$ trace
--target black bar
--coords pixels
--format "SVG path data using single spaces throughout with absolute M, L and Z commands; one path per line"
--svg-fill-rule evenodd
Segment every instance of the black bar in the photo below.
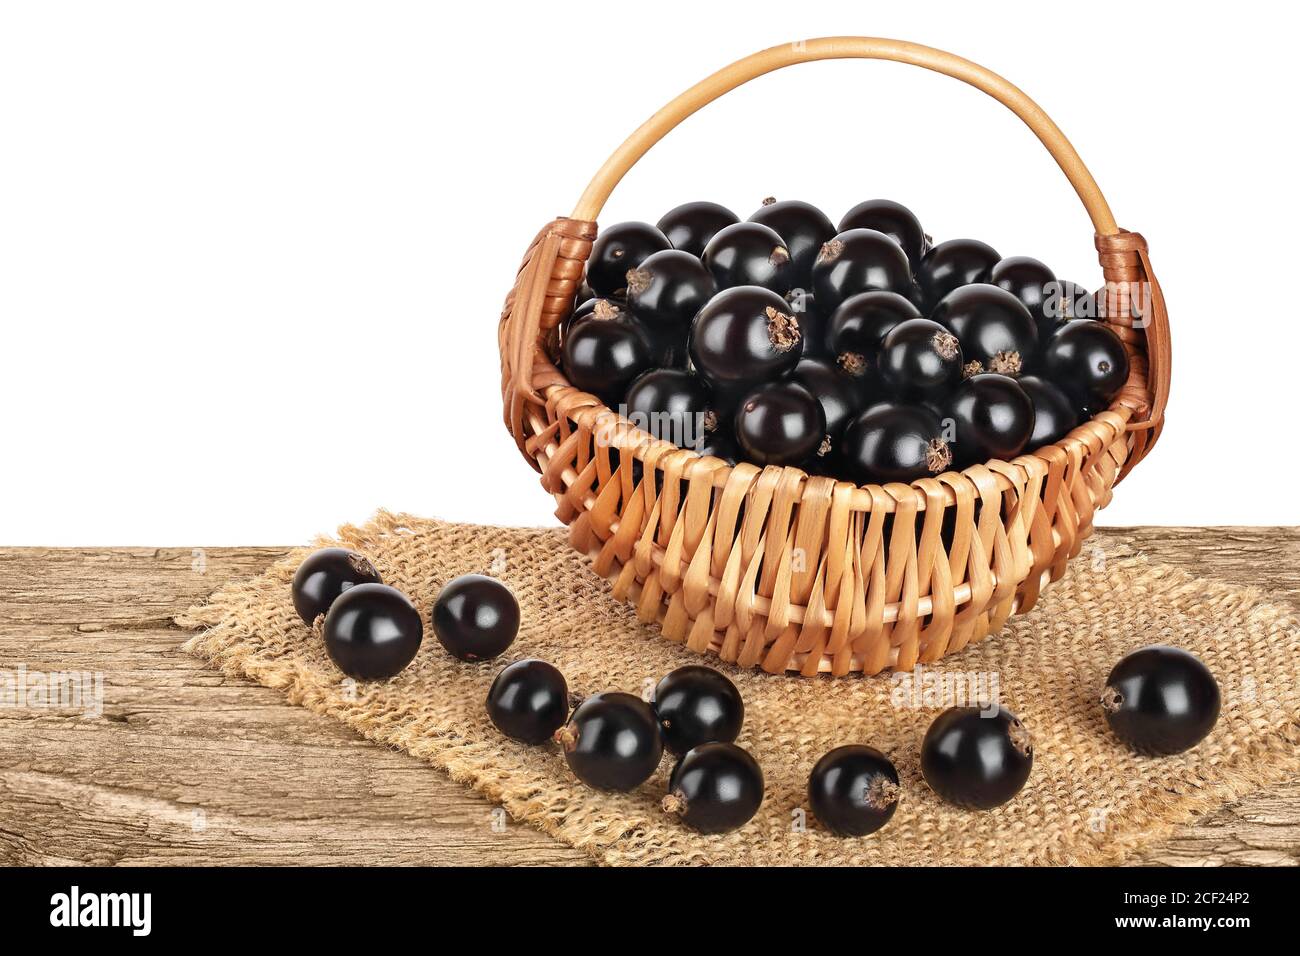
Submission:
M 541 933 L 554 945 L 593 943 L 604 925 L 610 942 L 661 939 L 702 920 L 722 933 L 763 935 L 782 925 L 814 946 L 822 933 L 845 932 L 869 941 L 872 933 L 898 934 L 922 943 L 952 940 L 979 946 L 1031 941 L 1029 930 L 1047 931 L 1054 945 L 1099 937 L 1177 939 L 1189 934 L 1228 941 L 1262 927 L 1277 932 L 1287 926 L 1295 871 L 1280 869 L 930 869 L 783 870 L 433 869 L 172 868 L 168 869 L 14 868 L 0 871 L 0 915 L 7 930 L 60 937 L 215 942 L 244 940 L 337 943 L 352 938 L 370 943 L 432 932 L 449 941 L 462 932 L 489 943 Z M 79 923 L 117 915 L 119 926 L 69 926 L 75 885 Z M 128 894 L 148 894 L 148 936 L 144 936 L 144 898 Z

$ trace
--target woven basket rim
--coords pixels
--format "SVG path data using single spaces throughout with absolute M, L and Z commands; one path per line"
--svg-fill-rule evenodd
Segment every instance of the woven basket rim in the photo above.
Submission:
M 945 478 L 949 476 L 980 477 L 990 474 L 1001 492 L 1012 490 L 1014 485 L 1002 471 L 1011 467 L 1037 472 L 1041 462 L 1051 462 L 1055 453 L 1068 456 L 1074 446 L 1080 445 L 1089 450 L 1089 442 L 1077 433 L 1089 434 L 1103 448 L 1123 435 L 1134 411 L 1118 399 L 1087 421 L 1079 424 L 1060 440 L 1023 453 L 1010 460 L 992 459 L 960 469 L 952 469 L 908 482 L 858 484 L 848 480 L 811 474 L 797 466 L 761 466 L 748 461 L 731 465 L 721 458 L 709 456 L 656 437 L 637 426 L 593 395 L 572 385 L 562 371 L 547 357 L 538 356 L 560 380 L 542 388 L 542 395 L 548 403 L 568 396 L 591 399 L 591 403 L 563 413 L 577 423 L 579 414 L 597 424 L 601 418 L 611 417 L 636 440 L 632 445 L 619 445 L 644 464 L 649 450 L 663 448 L 652 465 L 656 471 L 666 470 L 665 466 L 674 456 L 687 455 L 682 477 L 690 479 L 689 471 L 700 468 L 693 461 L 716 462 L 711 467 L 715 489 L 725 486 L 737 468 L 743 465 L 759 473 L 768 468 L 797 472 L 801 479 L 799 494 L 801 498 L 805 480 L 820 479 L 847 486 L 870 497 L 873 503 L 883 503 L 885 512 L 891 512 L 904 487 L 915 491 L 918 511 L 926 511 L 935 482 L 940 486 L 945 508 L 957 504 L 955 492 Z M 1107 429 L 1108 435 L 1096 435 L 1095 428 Z

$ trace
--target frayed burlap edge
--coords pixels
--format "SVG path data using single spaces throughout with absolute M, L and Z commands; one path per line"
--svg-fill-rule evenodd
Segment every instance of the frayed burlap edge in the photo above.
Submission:
M 516 819 L 586 852 L 595 862 L 607 864 L 706 863 L 715 862 L 707 852 L 683 852 L 659 845 L 634 826 L 594 827 L 577 833 L 565 814 L 549 810 L 537 797 L 546 790 L 541 783 L 528 788 L 504 785 L 493 775 L 495 744 L 468 739 L 449 726 L 435 726 L 431 722 L 389 723 L 366 721 L 363 702 L 342 705 L 319 690 L 312 672 L 293 661 L 265 661 L 240 643 L 232 615 L 255 605 L 269 582 L 287 583 L 293 569 L 312 548 L 296 549 L 257 578 L 223 586 L 202 603 L 173 618 L 180 628 L 203 629 L 182 648 L 226 673 L 281 690 L 291 702 L 348 724 L 366 739 L 407 752 L 439 768 L 507 810 Z M 1213 766 L 1213 779 L 1202 774 L 1167 792 L 1167 797 L 1132 806 L 1114 820 L 1119 825 L 1104 842 L 1044 849 L 1040 863 L 1075 865 L 1114 865 L 1129 859 L 1135 851 L 1166 838 L 1200 814 L 1300 774 L 1300 721 L 1294 721 L 1258 735 Z M 1115 568 L 1139 571 L 1141 596 L 1172 601 L 1187 600 L 1225 614 L 1235 611 L 1264 627 L 1296 632 L 1300 625 L 1287 609 L 1267 602 L 1259 589 L 1235 587 L 1195 576 L 1136 554 L 1113 563 Z M 448 524 L 382 510 L 365 525 L 342 525 L 336 538 L 318 537 L 312 547 L 340 544 L 364 551 L 388 535 L 410 533 L 409 526 Z M 550 538 L 561 530 L 501 528 L 502 533 Z

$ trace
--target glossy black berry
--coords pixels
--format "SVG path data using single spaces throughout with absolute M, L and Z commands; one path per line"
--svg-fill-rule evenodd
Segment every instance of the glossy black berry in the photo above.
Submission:
M 665 235 L 673 247 L 700 257 L 709 241 L 721 229 L 739 222 L 739 217 L 729 209 L 714 202 L 698 201 L 677 206 L 662 217 L 657 224 L 658 229 Z
M 650 344 L 653 366 L 661 368 L 685 368 L 688 363 L 687 347 L 689 332 L 689 324 L 681 326 L 658 325 L 638 320 L 637 324 Z
M 519 605 L 509 588 L 496 578 L 470 573 L 454 579 L 446 584 L 440 592 L 433 609 L 432 622 L 438 640 L 448 652 L 458 659 L 471 662 L 491 659 L 502 653 L 513 643 L 518 631 L 520 619 Z
M 838 234 L 822 246 L 814 263 L 812 280 L 813 290 L 822 309 L 834 309 L 851 296 L 868 291 L 908 292 L 912 284 L 910 265 L 900 245 L 883 233 L 868 229 L 853 229 Z
M 802 356 L 807 357 L 834 357 L 829 345 L 829 317 L 825 311 L 819 308 L 814 293 L 803 288 L 794 288 L 785 296 L 790 312 L 795 318 L 800 328 L 802 344 Z
M 743 286 L 759 286 L 783 295 L 791 289 L 794 283 L 790 254 L 781 236 L 769 227 L 753 222 L 744 222 L 725 227 L 712 237 L 701 256 L 702 262 L 711 273 L 719 289 L 728 289 Z
M 625 299 L 589 297 L 581 300 L 572 312 L 562 320 L 560 328 L 561 343 L 567 338 L 569 331 L 583 319 L 594 316 L 605 319 L 629 315 Z
M 1038 342 L 1041 350 L 1055 333 L 1071 319 L 1096 319 L 1094 298 L 1088 290 L 1075 283 L 1057 279 L 1051 286 L 1039 312 L 1032 310 L 1038 329 Z
M 974 375 L 960 384 L 942 406 L 943 416 L 952 428 L 952 450 L 957 467 L 961 468 L 994 459 L 1010 460 L 1025 450 L 1034 428 L 1034 407 L 1029 397 L 1014 379 L 1003 375 L 986 373 Z
M 760 807 L 764 794 L 764 781 L 761 768 L 748 752 L 731 743 L 716 742 L 703 744 L 689 751 L 677 763 L 670 778 L 669 791 L 663 802 L 664 811 L 678 815 L 688 827 L 705 834 L 717 834 L 734 830 L 749 821 Z
M 989 284 L 973 284 L 958 288 L 943 298 L 932 312 L 931 317 L 949 328 L 960 340 L 966 361 L 980 363 L 980 370 L 1018 376 L 1038 352 L 1037 327 L 1032 317 L 1021 301 L 1009 292 Z
M 944 712 L 932 723 L 923 740 L 921 751 L 921 770 L 924 778 L 934 792 L 949 803 L 969 809 L 991 809 L 1009 801 L 1022 789 L 1031 771 L 1033 756 L 1031 736 L 1019 718 L 1004 708 L 954 707 Z
M 906 207 L 894 201 L 883 199 L 874 199 L 859 203 L 847 212 L 838 226 L 840 232 L 861 228 L 876 230 L 895 240 L 903 249 L 914 270 L 929 247 L 929 240 L 916 216 Z
M 1102 322 L 1075 319 L 1060 328 L 1043 348 L 1042 363 L 1045 375 L 1082 403 L 1090 399 L 1104 406 L 1118 393 L 1127 379 L 1129 371 L 1128 356 L 1118 335 Z
M 1100 319 L 1098 296 L 1080 284 L 1065 280 L 1058 280 L 1058 297 L 1057 314 L 1067 319 Z
M 828 344 L 837 361 L 846 372 L 857 374 L 874 364 L 884 338 L 894 327 L 907 320 L 920 317 L 920 313 L 910 301 L 897 293 L 882 291 L 872 291 L 851 296 L 839 305 L 829 319 Z
M 715 669 L 700 665 L 687 665 L 670 672 L 657 685 L 652 703 L 665 745 L 670 751 L 679 756 L 702 744 L 716 742 L 733 742 L 739 734 L 744 718 L 744 706 L 739 691 L 731 680 Z
M 748 221 L 759 223 L 773 229 L 783 240 L 791 260 L 791 282 L 794 287 L 807 287 L 811 281 L 812 266 L 822 245 L 836 234 L 837 230 L 823 212 L 811 204 L 796 200 L 783 200 L 767 199 Z
M 847 745 L 833 749 L 822 757 L 813 768 L 808 783 L 809 802 L 816 817 L 830 832 L 843 837 L 865 836 L 882 828 L 894 815 L 901 792 L 899 777 L 893 763 L 880 751 L 864 745 Z
M 593 244 L 587 264 L 586 281 L 597 296 L 612 296 L 621 294 L 627 285 L 626 275 L 628 271 L 637 267 L 653 253 L 671 248 L 669 240 L 659 229 L 645 222 L 630 221 L 615 224 L 601 231 Z
M 346 590 L 356 585 L 367 583 L 382 583 L 379 573 L 366 557 L 352 550 L 341 548 L 324 548 L 314 552 L 304 559 L 294 574 L 291 591 L 295 609 L 304 622 L 310 625 L 321 615 L 327 613 L 334 601 Z
M 1060 285 L 1051 269 L 1039 260 L 1025 255 L 1001 259 L 990 272 L 989 283 L 1014 295 L 1026 308 L 1036 323 L 1050 313 L 1061 309 Z
M 1030 399 L 1034 409 L 1034 425 L 1026 449 L 1031 451 L 1057 442 L 1079 424 L 1077 413 L 1067 394 L 1051 382 L 1035 376 L 1022 376 L 1016 381 Z
M 846 430 L 840 450 L 840 457 L 850 478 L 861 484 L 897 482 L 909 483 L 920 478 L 934 476 L 947 470 L 953 460 L 938 417 L 923 406 L 883 402 L 871 406 L 851 421 Z
M 423 626 L 420 613 L 405 595 L 390 586 L 376 583 L 354 585 L 336 599 L 325 618 L 323 632 L 325 647 L 332 661 L 348 676 L 360 680 L 381 680 L 393 677 L 406 667 L 415 656 L 422 642 Z
M 507 737 L 531 745 L 540 744 L 550 739 L 565 722 L 569 713 L 569 697 L 567 683 L 562 673 L 550 663 L 536 659 L 525 659 L 510 664 L 498 673 L 489 690 L 486 703 L 487 712 L 494 725 Z
M 650 255 L 638 266 L 627 273 L 627 302 L 635 317 L 651 325 L 683 329 L 683 334 L 697 312 L 716 293 L 716 285 L 711 274 L 696 256 L 677 250 L 666 250 Z
M 566 725 L 555 733 L 573 773 L 586 784 L 601 790 L 628 791 L 640 785 L 654 773 L 661 759 L 663 746 L 657 721 L 650 705 L 635 696 L 620 692 L 605 692 L 590 697 L 577 707 Z
M 848 423 L 864 406 L 871 391 L 865 384 L 867 376 L 851 376 L 830 360 L 819 358 L 804 358 L 795 368 L 793 379 L 808 390 L 821 404 L 825 420 L 826 434 L 831 438 L 832 446 L 837 445 L 842 434 Z
M 709 433 L 702 447 L 697 449 L 700 455 L 718 458 L 733 466 L 741 459 L 742 455 L 739 448 L 729 427 L 720 426 L 714 431 Z
M 655 364 L 656 357 L 652 342 L 638 322 L 611 306 L 607 311 L 597 307 L 593 313 L 571 325 L 561 347 L 561 363 L 572 386 L 597 396 L 607 405 L 615 406 L 622 400 L 630 383 Z
M 916 279 L 927 310 L 932 308 L 955 289 L 969 284 L 987 282 L 993 268 L 1001 258 L 991 246 L 978 240 L 968 239 L 954 239 L 937 244 L 924 255 L 916 271 Z
M 1172 755 L 1188 750 L 1207 736 L 1217 721 L 1221 707 L 1220 691 L 1212 673 L 1198 658 L 1182 649 L 1154 644 L 1126 655 L 1110 673 L 1101 697 L 1102 708 L 1109 726 L 1117 737 L 1137 753 L 1152 756 Z
M 959 340 L 948 328 L 930 319 L 916 318 L 901 322 L 887 334 L 882 342 L 877 364 L 880 380 L 884 388 L 899 398 L 920 401 L 944 396 L 962 379 L 963 353 Z
M 826 423 L 821 404 L 805 387 L 794 381 L 782 381 L 758 386 L 742 399 L 734 419 L 734 435 L 747 460 L 760 465 L 795 465 L 815 454 L 822 446 L 826 438 Z
M 751 286 L 721 291 L 701 309 L 692 326 L 689 342 L 690 358 L 696 370 L 710 385 L 726 390 L 778 379 L 792 370 L 802 356 L 802 335 L 797 321 L 783 298 L 770 290 Z
M 626 307 L 626 303 L 622 300 L 592 297 L 582 301 L 576 306 L 571 314 L 569 321 L 571 325 L 581 319 L 594 314 L 599 308 L 602 312 L 602 318 L 608 318 L 613 317 Z
M 628 390 L 625 402 L 619 411 L 633 424 L 657 438 L 688 448 L 700 448 L 707 441 L 709 434 L 716 426 L 716 417 L 711 410 L 708 387 L 694 373 L 677 369 L 655 369 L 641 375 Z

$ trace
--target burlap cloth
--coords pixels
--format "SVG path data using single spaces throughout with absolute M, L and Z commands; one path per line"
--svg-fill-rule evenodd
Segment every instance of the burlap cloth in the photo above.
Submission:
M 724 836 L 698 837 L 659 809 L 670 763 L 631 795 L 598 794 L 575 781 L 555 745 L 528 748 L 501 737 L 485 716 L 484 699 L 494 674 L 506 661 L 536 655 L 557 665 L 580 695 L 612 688 L 645 693 L 673 667 L 705 660 L 642 625 L 568 545 L 564 530 L 481 527 L 381 513 L 370 524 L 340 529 L 339 540 L 371 557 L 387 581 L 410 595 L 425 615 L 426 639 L 413 665 L 391 682 L 359 685 L 340 678 L 316 636 L 294 615 L 290 579 L 306 548 L 252 580 L 227 587 L 177 620 L 183 627 L 208 627 L 185 647 L 224 669 L 285 692 L 291 700 L 344 722 L 374 741 L 397 747 L 440 767 L 525 821 L 609 864 L 1092 864 L 1116 862 L 1194 815 L 1299 772 L 1300 624 L 1284 610 L 1249 593 L 1134 557 L 1086 548 L 1064 580 L 1048 589 L 1038 608 L 1004 630 L 902 684 L 891 676 L 805 679 L 739 669 L 710 659 L 739 685 L 747 714 L 740 741 L 764 768 L 768 791 L 758 815 L 744 828 Z M 1035 761 L 1028 785 L 1013 802 L 987 814 L 961 811 L 939 802 L 918 775 L 918 748 L 928 724 L 945 705 L 936 676 L 986 682 L 1035 734 Z M 1195 653 L 1215 672 L 1223 691 L 1223 714 L 1211 736 L 1188 754 L 1156 760 L 1132 756 L 1108 733 L 1097 699 L 1110 668 L 1128 650 L 1154 642 L 1174 643 Z M 892 823 L 872 837 L 843 840 L 828 835 L 803 811 L 807 776 L 816 759 L 836 745 L 867 742 L 892 756 L 904 781 L 904 796 Z M 467 572 L 493 573 L 508 583 L 521 603 L 523 627 L 515 644 L 500 661 L 468 666 L 446 655 L 427 626 L 429 609 L 444 581 Z

